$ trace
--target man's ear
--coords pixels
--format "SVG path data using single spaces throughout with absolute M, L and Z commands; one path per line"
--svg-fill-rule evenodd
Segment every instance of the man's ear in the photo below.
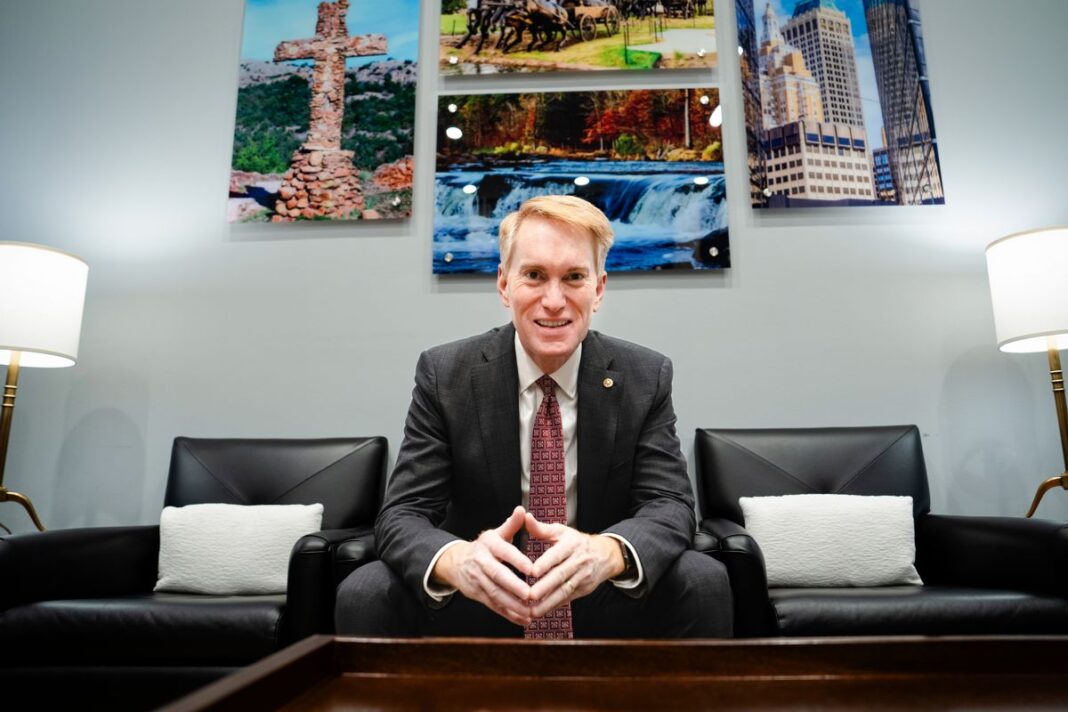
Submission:
M 497 278 L 497 287 L 500 299 L 502 303 L 506 308 L 510 308 L 510 300 L 507 293 L 507 275 L 502 264 L 499 264 Z
M 607 277 L 607 272 L 603 272 L 597 279 L 597 283 L 594 302 L 592 308 L 595 313 L 600 307 L 603 301 L 606 287 Z

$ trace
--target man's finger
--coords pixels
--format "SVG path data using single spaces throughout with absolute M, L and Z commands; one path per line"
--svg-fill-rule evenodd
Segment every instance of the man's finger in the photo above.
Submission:
M 522 506 L 517 506 L 510 515 L 495 531 L 506 541 L 511 541 L 516 534 L 522 529 L 525 522 L 525 516 L 526 512 Z
M 575 542 L 566 540 L 557 543 L 547 549 L 532 565 L 530 575 L 537 579 L 541 579 L 550 571 L 558 566 L 567 559 L 574 553 L 576 547 Z
M 567 531 L 567 527 L 562 524 L 547 524 L 543 522 L 539 522 L 530 512 L 527 512 L 527 520 L 524 521 L 527 526 L 527 533 L 536 539 L 540 539 L 546 541 L 554 541 Z
M 567 597 L 571 597 L 577 585 L 576 577 L 582 562 L 573 557 L 567 557 L 558 565 L 552 568 L 531 587 L 530 594 L 530 600 L 539 601 L 551 596 L 553 591 L 564 587 L 571 581 L 571 590 L 567 592 Z
M 494 540 L 491 536 L 485 543 L 487 548 L 493 557 L 497 560 L 511 565 L 518 571 L 525 576 L 532 575 L 533 565 L 530 559 L 509 542 L 500 539 Z
M 570 600 L 575 590 L 574 585 L 569 582 L 565 582 L 565 585 L 557 588 L 546 598 L 537 603 L 533 608 L 532 615 L 535 618 L 541 618 Z
M 482 602 L 492 610 L 518 625 L 526 626 L 530 621 L 530 608 L 524 600 L 520 600 L 498 587 L 494 585 L 492 581 L 487 579 L 480 582 L 482 597 Z
M 522 579 L 498 561 L 494 560 L 483 566 L 484 573 L 492 584 L 506 591 L 517 600 L 526 601 L 530 599 L 531 595 L 530 586 Z M 529 563 L 529 559 L 520 555 L 524 559 Z

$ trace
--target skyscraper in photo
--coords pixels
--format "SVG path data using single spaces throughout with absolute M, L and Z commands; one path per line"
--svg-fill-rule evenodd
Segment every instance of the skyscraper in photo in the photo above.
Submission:
M 827 0 L 823 3 L 803 0 L 783 30 L 771 2 L 766 6 L 762 18 L 764 27 L 759 53 L 760 83 L 762 106 L 765 192 L 770 207 L 835 203 L 863 204 L 876 201 L 871 155 L 860 105 L 851 30 L 848 18 Z M 827 106 L 828 97 L 836 102 L 838 120 L 831 119 Z M 809 47 L 808 55 L 799 49 L 791 38 Z M 827 65 L 821 69 L 809 65 L 809 58 Z M 827 89 L 814 77 L 823 74 Z M 847 82 L 843 67 L 848 67 L 851 83 Z M 851 93 L 838 90 L 852 86 Z
M 930 96 L 919 16 L 914 0 L 863 0 L 884 124 L 889 166 L 899 204 L 943 203 L 944 195 L 940 175 L 936 138 L 930 104 Z
M 819 85 L 806 66 L 802 53 L 784 41 L 777 17 L 770 3 L 766 6 L 763 18 L 764 28 L 759 53 L 759 64 L 761 72 L 761 99 L 763 107 L 763 122 L 766 129 L 802 119 L 823 120 L 824 116 Z
M 838 8 L 834 0 L 801 0 L 796 6 L 792 16 L 782 27 L 782 36 L 787 43 L 801 51 L 806 66 L 820 86 L 824 121 L 863 128 L 864 124 L 851 22 L 848 16 Z
M 877 196 L 879 200 L 889 202 L 896 202 L 896 194 L 894 187 L 893 179 L 890 167 L 887 149 L 885 147 L 873 150 L 875 184 Z
M 738 39 L 747 142 L 751 205 L 757 206 L 766 205 L 767 197 L 764 192 L 766 185 L 765 163 L 766 155 L 766 143 L 763 139 L 762 107 L 760 81 L 761 74 L 758 62 L 758 35 L 753 0 L 735 0 L 735 6 L 738 29 Z

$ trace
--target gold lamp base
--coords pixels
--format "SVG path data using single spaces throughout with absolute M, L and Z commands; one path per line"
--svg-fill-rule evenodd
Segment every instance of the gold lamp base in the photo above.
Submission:
M 44 531 L 45 529 L 39 518 L 31 501 L 28 497 L 17 492 L 10 491 L 6 487 L 0 486 L 0 503 L 7 502 L 15 502 L 22 505 L 25 508 L 33 522 L 39 531 Z
M 39 531 L 45 530 L 30 499 L 24 495 L 9 490 L 3 486 L 3 480 L 7 451 L 16 396 L 21 352 L 13 351 L 7 369 L 6 380 L 0 405 L 0 503 L 12 501 L 22 505 L 27 511 L 33 522 Z
M 1028 518 L 1032 517 L 1045 493 L 1051 489 L 1058 486 L 1068 490 L 1068 472 L 1058 476 L 1051 477 L 1041 484 L 1037 490 L 1026 516 Z
M 1060 355 L 1054 337 L 1047 337 L 1047 348 L 1050 371 L 1051 381 L 1058 421 L 1061 442 L 1066 471 L 1062 475 L 1049 478 L 1039 486 L 1026 517 L 1032 517 L 1045 493 L 1058 485 L 1068 491 L 1068 410 L 1066 406 L 1064 373 L 1061 366 Z

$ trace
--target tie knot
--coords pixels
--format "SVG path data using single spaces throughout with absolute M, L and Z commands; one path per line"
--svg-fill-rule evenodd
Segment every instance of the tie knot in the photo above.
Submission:
M 553 395 L 553 389 L 555 385 L 554 380 L 547 374 L 540 377 L 535 383 L 541 388 L 543 395 L 548 396 Z

